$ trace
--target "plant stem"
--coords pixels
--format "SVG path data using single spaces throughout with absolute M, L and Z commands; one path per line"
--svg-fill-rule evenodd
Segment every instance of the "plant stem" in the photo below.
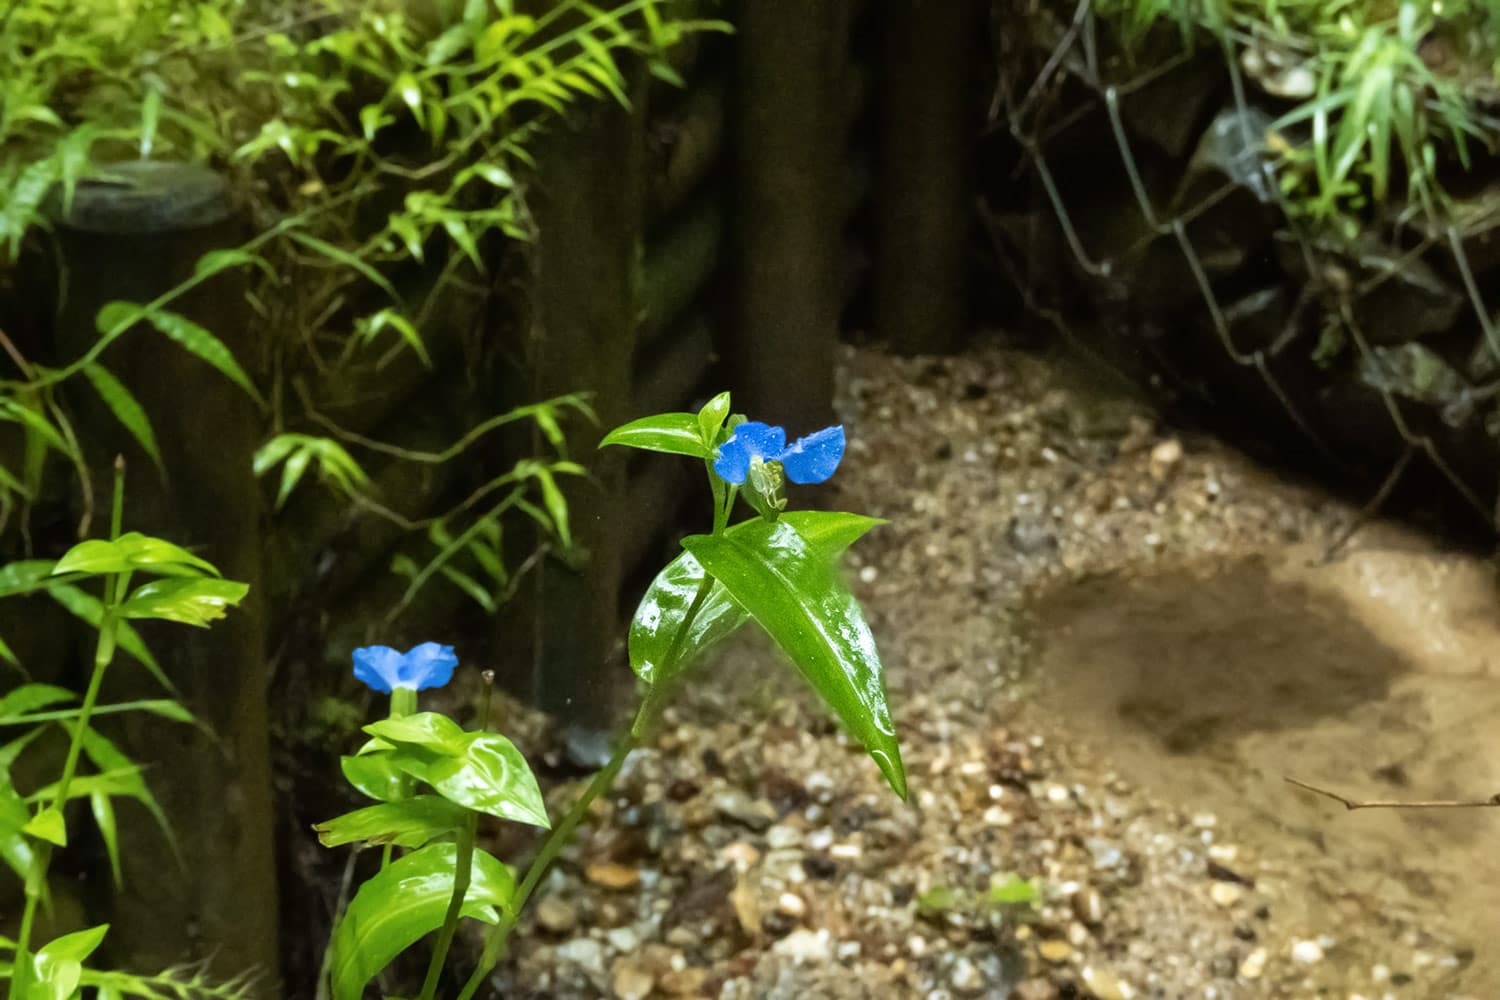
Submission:
M 415 714 L 417 707 L 417 692 L 411 689 L 401 688 L 393 688 L 391 695 L 388 718 L 393 719 Z M 385 869 L 390 863 L 393 857 L 394 845 L 388 842 L 383 847 L 381 861 L 381 870 Z M 403 774 L 399 779 L 400 791 L 397 799 L 404 799 L 410 795 L 410 778 Z
M 540 880 L 572 835 L 594 801 L 611 786 L 629 753 L 637 747 L 651 717 L 655 715 L 662 699 L 654 697 L 654 689 L 642 703 L 630 731 L 621 741 L 610 760 L 593 778 L 562 820 L 550 833 L 530 865 L 521 884 L 501 915 L 500 921 L 489 933 L 479 962 L 460 995 L 458 1000 L 471 1000 L 478 988 L 503 955 L 507 941 L 517 922 L 521 911 Z
M 47 808 L 60 812 L 65 805 L 81 754 L 82 744 L 101 690 L 103 678 L 115 651 L 118 620 L 115 614 L 129 578 L 128 571 L 106 577 L 104 611 L 98 630 L 98 637 L 91 676 L 79 714 L 70 731 L 69 748 L 53 800 Z M 30 968 L 29 946 L 38 907 L 45 890 L 53 849 L 50 842 L 38 841 L 25 882 L 25 902 L 12 965 L 13 970 L 10 996 L 18 1000 L 26 995 Z M 124 464 L 118 457 L 115 464 L 115 483 L 111 521 L 111 540 L 118 538 L 122 529 Z
M 458 835 L 456 865 L 453 891 L 436 946 L 433 952 L 419 1000 L 433 1000 L 446 959 L 461 913 L 462 905 L 471 881 L 477 822 L 477 814 L 471 811 Z

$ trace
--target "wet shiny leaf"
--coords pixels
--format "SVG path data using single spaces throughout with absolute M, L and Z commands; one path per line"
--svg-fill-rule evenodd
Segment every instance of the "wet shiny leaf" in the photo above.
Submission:
M 888 709 L 879 654 L 858 602 L 841 581 L 832 562 L 813 548 L 788 521 L 751 520 L 722 536 L 690 536 L 681 543 L 781 647 L 854 738 L 867 749 L 897 794 L 905 798 L 907 786 L 898 743 Z

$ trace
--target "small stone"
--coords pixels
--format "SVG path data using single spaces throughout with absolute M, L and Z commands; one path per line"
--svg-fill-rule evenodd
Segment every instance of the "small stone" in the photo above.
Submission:
M 1085 985 L 1096 1000 L 1131 1000 L 1135 993 L 1134 989 L 1111 972 L 1087 964 L 1082 970 L 1081 975 Z
M 996 804 L 986 809 L 982 816 L 982 820 L 987 826 L 1004 827 L 1012 825 L 1014 819 L 1009 812 Z
M 1238 970 L 1239 976 L 1245 979 L 1252 980 L 1260 978 L 1263 974 L 1267 963 L 1268 955 L 1265 948 L 1259 947 L 1250 952 L 1241 963 Z
M 927 941 L 920 935 L 914 934 L 909 936 L 906 942 L 906 949 L 909 955 L 914 958 L 919 959 L 925 956 L 927 952 Z
M 758 862 L 761 856 L 759 851 L 752 845 L 745 841 L 736 841 L 723 848 L 720 852 L 720 858 L 740 868 L 748 868 Z
M 1059 996 L 1058 988 L 1048 980 L 1040 978 L 1031 978 L 1018 983 L 1014 991 L 1014 1000 L 1056 1000 Z
M 866 565 L 860 569 L 859 576 L 862 583 L 869 584 L 874 582 L 878 577 L 878 571 L 876 567 L 872 565 Z
M 1085 924 L 1091 926 L 1098 926 L 1104 920 L 1104 907 L 1102 897 L 1098 891 L 1088 887 L 1081 887 L 1071 895 L 1071 906 L 1076 917 Z
M 774 953 L 788 957 L 797 963 L 830 961 L 833 954 L 828 931 L 824 929 L 816 932 L 806 929 L 797 929 L 771 946 Z
M 1038 953 L 1045 961 L 1056 964 L 1065 962 L 1072 956 L 1074 949 L 1066 940 L 1058 939 L 1048 939 L 1038 943 L 1037 947 Z
M 766 831 L 767 843 L 772 850 L 782 850 L 794 848 L 800 846 L 803 840 L 803 833 L 794 827 L 783 824 L 777 824 Z
M 782 892 L 778 898 L 777 905 L 778 911 L 792 918 L 801 918 L 806 912 L 806 904 L 802 897 L 793 892 Z
M 1214 903 L 1225 908 L 1231 907 L 1241 900 L 1245 893 L 1245 889 L 1240 885 L 1229 882 L 1214 882 L 1210 888 L 1210 896 Z
M 970 995 L 979 993 L 985 987 L 985 979 L 979 968 L 967 958 L 961 957 L 954 963 L 950 977 L 950 983 L 954 989 L 961 994 Z
M 1324 950 L 1316 940 L 1304 939 L 1294 941 L 1291 951 L 1291 956 L 1294 961 L 1304 964 L 1313 964 L 1321 961 L 1324 957 Z
M 856 859 L 860 857 L 862 853 L 862 849 L 859 844 L 851 843 L 846 843 L 842 844 L 835 844 L 830 848 L 829 853 L 832 857 L 847 860 Z
M 701 993 L 708 978 L 707 970 L 700 968 L 685 968 L 679 970 L 675 969 L 664 973 L 660 978 L 660 988 L 668 994 L 675 996 L 687 996 Z
M 554 896 L 549 896 L 542 899 L 537 906 L 537 921 L 545 930 L 559 935 L 571 932 L 577 926 L 578 916 L 576 909 L 566 902 Z
M 755 831 L 765 830 L 777 821 L 778 813 L 774 806 L 766 800 L 755 799 L 735 788 L 717 794 L 713 798 L 713 804 L 716 811 L 725 818 L 741 824 Z
M 1159 483 L 1164 482 L 1180 462 L 1183 456 L 1183 449 L 1179 439 L 1171 438 L 1157 444 L 1151 451 L 1149 462 L 1149 471 L 1152 478 Z
M 639 934 L 629 925 L 613 928 L 606 932 L 606 938 L 610 946 L 617 952 L 629 954 L 636 951 L 640 946 L 641 942 Z
M 655 978 L 650 971 L 631 959 L 621 959 L 615 963 L 612 982 L 614 995 L 621 1000 L 645 1000 L 655 987 Z
M 589 938 L 574 938 L 559 946 L 555 952 L 558 958 L 576 965 L 589 972 L 600 975 L 604 974 L 605 964 L 605 952 L 601 943 Z
M 640 872 L 636 868 L 611 862 L 603 862 L 588 865 L 585 870 L 586 877 L 592 883 L 608 889 L 619 890 L 631 888 L 640 882 Z

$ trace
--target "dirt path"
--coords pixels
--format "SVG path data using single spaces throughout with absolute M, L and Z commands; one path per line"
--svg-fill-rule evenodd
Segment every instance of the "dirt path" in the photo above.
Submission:
M 1500 789 L 1494 596 L 1483 567 L 1387 529 L 1361 533 L 1340 562 L 1307 566 L 1352 515 L 1344 505 L 1272 478 L 1214 441 L 1174 437 L 1132 399 L 1062 378 L 1062 365 L 994 347 L 951 361 L 905 361 L 861 351 L 847 356 L 840 405 L 852 446 L 837 481 L 842 506 L 893 520 L 857 547 L 850 568 L 881 646 L 914 795 L 900 804 L 763 642 L 739 642 L 717 662 L 652 747 L 631 756 L 618 789 L 550 880 L 501 983 L 507 996 L 799 998 L 1142 997 L 1488 999 L 1500 995 L 1488 942 L 1496 939 L 1500 811 L 1447 814 L 1349 813 L 1283 784 L 1288 773 L 1361 795 L 1488 795 Z

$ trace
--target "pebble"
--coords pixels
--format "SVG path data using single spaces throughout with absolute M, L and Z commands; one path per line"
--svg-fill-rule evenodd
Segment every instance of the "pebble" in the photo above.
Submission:
M 1234 883 L 1226 882 L 1214 882 L 1210 888 L 1210 896 L 1214 903 L 1225 908 L 1231 907 L 1241 900 L 1245 893 L 1244 887 Z
M 585 875 L 590 882 L 605 888 L 619 890 L 631 888 L 640 883 L 640 873 L 638 869 L 612 862 L 602 862 L 588 865 L 585 870 Z
M 770 848 L 774 850 L 790 849 L 800 846 L 803 840 L 803 833 L 794 827 L 778 823 L 766 831 L 767 843 Z
M 622 959 L 615 964 L 612 982 L 614 995 L 621 1000 L 645 1000 L 655 988 L 655 977 L 650 971 L 633 960 Z
M 752 797 L 737 789 L 731 789 L 716 794 L 713 798 L 713 804 L 716 811 L 725 818 L 739 823 L 754 831 L 764 831 L 778 820 L 777 810 L 770 802 Z
M 542 899 L 537 905 L 536 913 L 538 923 L 547 931 L 557 934 L 565 934 L 570 932 L 577 926 L 578 916 L 576 909 L 568 903 L 554 896 L 549 896 Z
M 588 938 L 574 938 L 560 945 L 556 950 L 557 957 L 595 974 L 603 974 L 605 967 L 605 951 L 601 942 Z
M 1265 948 L 1260 947 L 1251 951 L 1240 964 L 1238 970 L 1239 976 L 1250 981 L 1260 978 L 1264 973 L 1268 958 L 1268 954 Z
M 827 962 L 833 957 L 833 951 L 828 930 L 824 929 L 815 932 L 804 928 L 796 930 L 776 942 L 771 948 L 774 953 L 790 958 L 796 963 Z
M 623 926 L 609 929 L 605 936 L 611 948 L 620 953 L 632 953 L 640 947 L 641 941 L 640 936 L 631 926 Z
M 1086 925 L 1096 926 L 1102 923 L 1104 918 L 1104 906 L 1102 897 L 1098 891 L 1088 887 L 1081 887 L 1072 894 L 1070 901 L 1075 916 Z
M 793 892 L 782 892 L 778 898 L 777 905 L 777 910 L 782 913 L 794 918 L 801 918 L 806 912 L 806 904 L 802 897 Z
M 966 957 L 961 957 L 954 963 L 950 976 L 950 985 L 961 994 L 970 995 L 980 992 L 985 987 L 985 979 L 979 968 Z
M 1314 964 L 1323 960 L 1324 956 L 1324 951 L 1322 947 L 1316 940 L 1302 939 L 1293 941 L 1291 956 L 1294 961 L 1304 964 Z
M 1130 1000 L 1135 994 L 1134 989 L 1111 972 L 1091 965 L 1085 965 L 1081 973 L 1084 984 L 1096 1000 Z
M 1067 941 L 1060 939 L 1050 939 L 1039 942 L 1037 946 L 1038 954 L 1047 962 L 1056 964 L 1066 962 L 1072 956 L 1074 949 Z

